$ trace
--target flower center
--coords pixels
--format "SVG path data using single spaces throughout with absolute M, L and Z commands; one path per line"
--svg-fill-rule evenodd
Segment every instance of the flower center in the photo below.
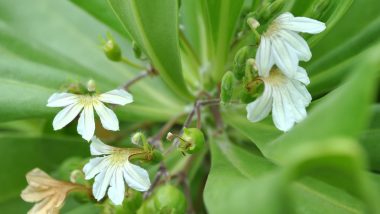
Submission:
M 278 68 L 274 68 L 276 69 L 272 69 L 269 76 L 261 79 L 265 82 L 271 85 L 280 85 L 284 84 L 287 78 L 282 73 Z
M 97 100 L 96 95 L 81 95 L 79 99 L 79 103 L 83 104 L 84 106 L 93 105 L 94 101 L 96 101 Z
M 112 164 L 115 165 L 120 165 L 118 166 L 125 164 L 128 160 L 130 155 L 128 151 L 121 149 L 116 149 L 112 154 L 110 159 Z
M 279 24 L 275 21 L 271 23 L 264 34 L 264 36 L 268 36 L 266 37 L 272 36 L 276 33 L 277 33 L 280 28 Z

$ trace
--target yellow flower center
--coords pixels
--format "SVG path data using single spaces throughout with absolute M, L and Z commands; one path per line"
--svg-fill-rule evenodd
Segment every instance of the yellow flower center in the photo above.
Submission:
M 266 83 L 270 84 L 271 85 L 280 85 L 284 84 L 287 78 L 286 77 L 278 68 L 273 68 L 275 69 L 272 69 L 268 77 L 265 77 L 261 79 Z
M 114 165 L 118 165 L 119 166 L 125 164 L 128 160 L 130 156 L 130 154 L 127 150 L 123 149 L 115 149 L 112 154 L 110 159 L 112 164 Z
M 79 97 L 79 103 L 83 104 L 84 106 L 93 105 L 95 101 L 96 103 L 98 100 L 98 99 L 97 95 L 82 95 L 80 96 Z
M 275 21 L 271 23 L 264 34 L 264 36 L 265 36 L 269 37 L 274 35 L 280 28 L 277 22 Z

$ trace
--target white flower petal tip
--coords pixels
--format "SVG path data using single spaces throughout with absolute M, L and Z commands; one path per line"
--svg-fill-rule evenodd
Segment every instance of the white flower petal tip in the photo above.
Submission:
M 99 99 L 103 102 L 108 103 L 120 105 L 125 105 L 133 102 L 133 96 L 129 93 L 123 89 L 117 89 L 101 94 Z
M 77 131 L 86 141 L 90 141 L 95 132 L 94 109 L 99 116 L 101 123 L 105 129 L 113 131 L 119 131 L 119 122 L 115 113 L 103 104 L 102 102 L 119 105 L 125 105 L 133 102 L 133 95 L 122 89 L 117 89 L 98 95 L 79 95 L 68 93 L 55 93 L 48 98 L 47 107 L 65 107 L 55 117 L 53 121 L 53 129 L 57 130 L 61 129 L 74 120 L 79 114 L 80 116 L 78 122 Z
M 260 76 L 267 77 L 272 66 L 275 65 L 286 75 L 292 78 L 297 71 L 299 61 L 309 61 L 312 56 L 310 49 L 306 41 L 298 33 L 300 32 L 314 34 L 320 33 L 326 29 L 326 25 L 322 22 L 312 19 L 304 17 L 295 17 L 290 13 L 287 12 L 282 14 L 273 21 L 269 26 L 266 32 L 262 36 L 256 56 L 257 66 Z
M 139 191 L 147 191 L 150 187 L 149 173 L 146 170 L 129 162 L 129 157 L 133 154 L 127 149 L 116 148 L 105 144 L 97 138 L 93 137 L 90 147 L 92 155 L 103 155 L 100 157 L 94 157 L 84 166 L 83 170 L 85 174 L 85 178 L 88 179 L 95 177 L 95 181 L 93 187 L 93 195 L 97 200 L 101 200 L 107 194 L 111 201 L 116 205 L 120 205 L 124 199 L 125 193 L 125 182 L 129 187 Z
M 63 205 L 66 197 L 69 192 L 76 188 L 76 185 L 71 183 L 58 181 L 49 176 L 48 174 L 41 170 L 36 168 L 31 171 L 27 173 L 26 178 L 29 185 L 22 191 L 21 196 L 22 199 L 27 202 L 36 203 L 28 213 L 31 214 L 59 213 L 59 211 Z
M 305 86 L 309 81 L 306 71 L 302 68 L 298 68 L 294 78 L 290 78 L 284 75 L 278 70 L 272 70 L 268 77 L 262 77 L 265 87 L 263 94 L 253 102 L 246 106 L 248 120 L 252 122 L 257 122 L 263 119 L 269 115 L 270 111 L 272 111 L 273 122 L 278 129 L 285 132 L 290 130 L 295 124 L 301 122 L 307 115 L 306 108 L 311 102 L 312 98 Z

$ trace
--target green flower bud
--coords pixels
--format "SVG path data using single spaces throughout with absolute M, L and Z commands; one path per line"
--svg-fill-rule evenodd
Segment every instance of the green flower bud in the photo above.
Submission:
M 247 46 L 240 49 L 235 56 L 234 61 L 233 68 L 233 72 L 235 75 L 236 79 L 240 80 L 244 77 L 245 73 L 245 68 L 247 59 L 256 57 L 255 56 L 255 49 L 248 46 Z
M 233 94 L 234 74 L 230 71 L 228 71 L 223 77 L 221 85 L 221 91 L 220 98 L 222 103 L 228 103 L 231 99 L 233 95 Z
M 250 82 L 257 76 L 257 73 L 255 69 L 255 60 L 251 58 L 252 59 L 248 59 L 246 63 L 245 69 L 245 73 L 244 80 L 245 83 Z
M 80 180 L 78 176 L 78 179 L 72 180 L 72 173 L 79 170 L 80 172 L 87 160 L 85 159 L 80 158 L 76 157 L 72 157 L 64 161 L 60 166 L 55 172 L 57 179 L 66 181 L 70 181 L 74 183 Z M 80 181 L 79 184 L 82 184 Z
M 177 214 L 181 214 L 186 212 L 187 205 L 185 196 L 182 191 L 179 190 L 179 189 L 172 185 L 165 185 L 158 188 L 152 197 L 154 202 L 155 208 L 160 212 L 158 213 Z
M 104 42 L 103 46 L 103 50 L 108 59 L 109 59 L 112 61 L 121 61 L 122 59 L 122 55 L 121 50 L 119 46 L 115 41 L 109 33 L 107 36 L 107 41 Z
M 156 209 L 155 204 L 155 203 L 152 197 L 148 199 L 143 202 L 141 206 L 137 211 L 137 214 L 148 214 L 156 213 L 160 212 Z
M 192 154 L 199 151 L 203 148 L 205 143 L 205 139 L 203 134 L 202 131 L 196 128 L 184 128 L 184 130 L 183 134 L 179 139 L 180 141 L 179 150 L 184 153 L 191 154 Z
M 260 9 L 258 13 L 258 17 L 260 17 L 260 20 L 267 20 L 274 16 L 282 10 L 285 4 L 285 0 L 276 0 L 272 2 L 268 1 L 265 1 Z
M 152 150 L 152 147 L 148 142 L 145 136 L 142 132 L 138 132 L 134 134 L 131 139 L 132 143 L 141 147 L 146 151 L 148 151 Z
M 134 42 L 133 40 L 132 45 L 133 52 L 136 58 L 141 59 L 142 57 L 142 53 L 141 49 L 135 41 Z

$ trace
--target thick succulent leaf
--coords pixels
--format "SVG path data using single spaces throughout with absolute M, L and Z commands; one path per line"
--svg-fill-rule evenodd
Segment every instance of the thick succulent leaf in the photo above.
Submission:
M 41 137 L 15 136 L 17 134 L 13 133 L 12 135 L 4 136 L 5 135 L 0 136 L 0 147 L 1 151 L 7 151 L 2 153 L 2 160 L 0 163 L 1 169 L 5 172 L 0 174 L 0 182 L 4 184 L 0 190 L 0 207 L 9 207 L 9 209 L 13 211 L 12 204 L 20 204 L 21 200 L 19 196 L 22 189 L 26 187 L 25 173 L 37 167 L 49 172 L 57 168 L 62 161 L 71 156 L 79 156 L 84 157 L 89 155 L 88 146 L 81 140 L 77 138 L 75 139 L 56 137 L 45 136 Z M 20 206 L 25 210 L 21 213 L 26 213 L 28 206 Z
M 124 26 L 128 31 L 136 42 L 143 48 L 151 60 L 155 68 L 159 71 L 160 75 L 170 88 L 178 94 L 189 98 L 190 96 L 183 78 L 182 71 L 179 48 L 178 29 L 178 2 L 174 0 L 150 1 L 152 0 L 108 0 L 108 1 Z
M 307 146 L 295 151 L 293 162 L 285 167 L 280 168 L 276 167 L 267 160 L 259 156 L 250 153 L 232 144 L 224 136 L 214 137 L 211 143 L 212 164 L 211 171 L 206 186 L 204 196 L 207 209 L 211 213 L 293 213 L 361 213 L 368 207 L 374 206 L 363 197 L 365 205 L 344 191 L 312 178 L 305 177 L 317 171 L 324 173 L 329 173 L 334 177 L 341 180 L 348 179 L 352 185 L 357 185 L 366 189 L 372 186 L 362 170 L 363 164 L 363 157 L 356 144 L 348 140 L 338 140 L 323 143 L 325 147 Z M 229 199 L 226 204 L 227 194 Z
M 313 55 L 313 61 L 305 67 L 312 75 L 323 72 L 335 65 L 344 61 L 349 60 L 354 56 L 376 43 L 378 40 L 380 20 L 380 15 L 378 12 L 380 8 L 380 2 L 376 0 L 363 0 L 359 1 L 355 1 L 350 8 L 340 20 L 335 25 L 331 27 L 329 33 L 312 49 Z M 367 8 L 364 14 L 363 12 L 363 8 Z
M 129 37 L 128 32 L 126 32 L 123 26 L 113 12 L 110 7 L 106 0 L 93 0 L 89 1 L 85 0 L 69 0 L 78 6 L 79 7 L 88 12 L 88 13 L 114 30 L 123 35 Z
M 378 104 L 374 106 L 373 107 L 372 118 L 370 127 L 361 134 L 360 140 L 361 144 L 366 151 L 369 161 L 370 165 L 370 169 L 375 171 L 378 172 L 380 171 L 380 155 L 379 157 L 380 149 L 380 142 L 379 144 L 380 136 L 380 105 Z
M 237 25 L 240 20 L 240 14 L 243 7 L 244 1 L 242 0 L 209 0 L 204 2 L 204 6 L 207 12 L 206 16 L 206 21 L 209 25 L 208 32 L 212 39 L 212 49 L 213 53 L 211 61 L 211 68 L 213 79 L 218 82 L 222 77 L 225 71 L 226 62 L 233 36 L 235 35 Z
M 0 63 L 0 87 L 4 94 L 0 98 L 0 121 L 37 117 L 53 116 L 58 109 L 46 108 L 46 101 L 52 93 L 63 89 L 63 86 L 75 82 L 85 82 L 92 78 L 96 80 L 99 91 L 107 91 L 119 87 L 138 73 L 134 70 L 121 64 L 108 61 L 99 47 L 98 35 L 110 30 L 68 1 L 57 1 L 39 0 L 38 4 L 31 2 L 23 2 L 20 8 L 17 1 L 0 1 L 0 52 L 2 56 Z M 147 78 L 130 88 L 135 98 L 135 103 L 119 109 L 121 118 L 131 120 L 141 119 L 161 121 L 166 120 L 176 114 L 183 111 L 183 103 L 157 78 Z M 127 40 L 120 39 L 121 44 L 129 44 Z

